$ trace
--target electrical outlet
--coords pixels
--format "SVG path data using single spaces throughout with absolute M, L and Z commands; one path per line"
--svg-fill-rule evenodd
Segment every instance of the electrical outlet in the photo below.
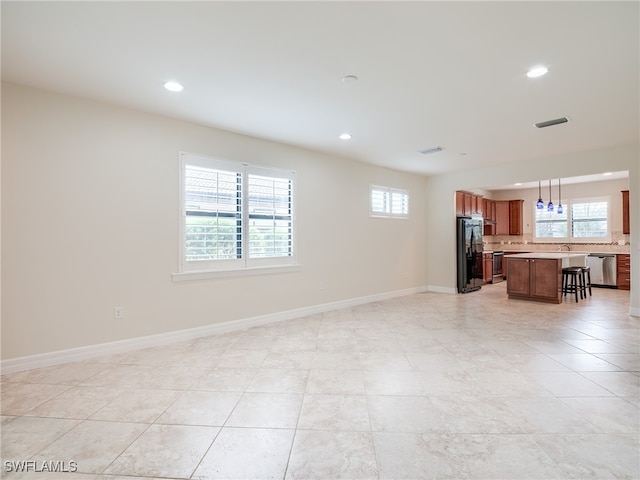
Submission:
M 124 308 L 121 306 L 118 306 L 114 307 L 114 319 L 119 320 L 123 319 L 124 317 Z

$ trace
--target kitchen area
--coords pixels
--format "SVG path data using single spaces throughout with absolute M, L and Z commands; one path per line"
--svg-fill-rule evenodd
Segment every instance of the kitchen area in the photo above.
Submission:
M 630 268 L 629 182 L 627 172 L 603 173 L 603 175 L 549 180 L 503 187 L 457 191 L 455 205 L 458 226 L 457 253 L 458 293 L 468 293 L 508 280 L 510 264 L 514 281 L 506 287 L 511 298 L 557 303 L 561 302 L 562 268 L 569 266 L 589 267 L 590 285 L 596 287 L 630 290 Z M 530 282 L 516 286 L 515 265 L 530 268 L 517 274 Z M 536 290 L 535 285 L 544 285 L 544 292 Z M 543 276 L 536 283 L 533 278 L 538 274 Z

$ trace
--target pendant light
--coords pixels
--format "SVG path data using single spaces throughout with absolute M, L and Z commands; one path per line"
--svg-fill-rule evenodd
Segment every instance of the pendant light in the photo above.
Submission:
M 544 207 L 544 203 L 541 197 L 541 183 L 539 180 L 539 196 L 538 200 L 536 204 L 536 208 L 539 209 L 543 209 Z
M 559 193 L 559 203 L 557 209 L 557 214 L 561 214 L 563 213 L 563 209 L 561 201 L 561 179 L 559 179 L 558 189 Z
M 551 212 L 554 210 L 554 206 L 551 199 L 551 180 L 549 180 L 549 197 L 550 199 L 548 204 L 547 205 L 547 209 L 550 213 Z

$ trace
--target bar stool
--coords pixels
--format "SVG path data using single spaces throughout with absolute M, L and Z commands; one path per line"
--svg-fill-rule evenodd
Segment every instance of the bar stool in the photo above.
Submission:
M 582 267 L 567 267 L 562 269 L 562 290 L 563 296 L 570 294 L 575 294 L 575 301 L 578 302 L 578 294 L 580 291 L 580 297 L 583 298 L 584 285 L 582 279 Z
M 584 296 L 586 299 L 586 292 L 588 288 L 589 296 L 592 296 L 591 280 L 590 271 L 590 266 L 583 266 L 581 267 L 582 271 L 582 283 L 584 291 Z

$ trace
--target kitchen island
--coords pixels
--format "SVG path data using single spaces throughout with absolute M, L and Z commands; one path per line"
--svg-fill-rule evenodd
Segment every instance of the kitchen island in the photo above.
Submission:
M 509 255 L 505 257 L 507 274 L 507 290 L 508 298 L 551 303 L 562 303 L 562 268 L 573 266 L 585 266 L 588 253 L 554 252 L 534 252 Z

